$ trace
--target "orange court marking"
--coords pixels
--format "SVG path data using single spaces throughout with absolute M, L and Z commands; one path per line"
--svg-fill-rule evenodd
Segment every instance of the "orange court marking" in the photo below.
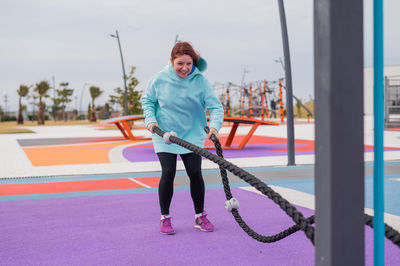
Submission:
M 145 187 L 126 178 L 122 178 L 120 179 L 92 180 L 59 182 L 41 183 L 15 184 L 8 184 L 0 185 L 0 196 L 22 195 L 33 194 L 59 193 L 93 191 L 104 190 L 129 189 L 143 188 Z M 157 187 L 160 179 L 159 177 L 145 177 L 143 178 L 134 178 L 147 185 L 151 187 Z
M 89 164 L 110 163 L 108 156 L 110 150 L 115 147 L 122 145 L 140 142 L 142 141 L 130 141 L 121 141 L 104 143 L 73 145 L 69 145 L 34 147 L 24 147 L 23 149 L 33 166 L 48 166 L 61 165 L 84 164 Z

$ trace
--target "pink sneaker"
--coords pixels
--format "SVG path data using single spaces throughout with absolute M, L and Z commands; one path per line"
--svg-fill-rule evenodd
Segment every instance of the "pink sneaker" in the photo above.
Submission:
M 203 212 L 200 217 L 199 217 L 195 219 L 195 223 L 194 227 L 199 229 L 202 231 L 206 232 L 210 232 L 214 231 L 214 227 L 212 223 L 207 219 L 207 214 L 204 212 Z
M 165 218 L 160 221 L 160 233 L 163 234 L 170 235 L 175 234 L 175 232 L 172 226 L 171 221 L 171 217 L 167 217 L 169 218 Z

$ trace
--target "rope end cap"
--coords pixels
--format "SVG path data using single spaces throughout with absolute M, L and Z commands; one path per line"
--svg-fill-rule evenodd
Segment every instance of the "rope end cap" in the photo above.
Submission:
M 170 140 L 170 136 L 174 136 L 177 137 L 177 133 L 172 131 L 170 132 L 166 132 L 163 136 L 164 142 L 167 144 L 172 144 L 172 142 Z
M 232 212 L 232 209 L 234 209 L 238 210 L 240 206 L 239 203 L 239 202 L 236 198 L 232 198 L 229 200 L 225 201 L 225 207 L 227 211 Z

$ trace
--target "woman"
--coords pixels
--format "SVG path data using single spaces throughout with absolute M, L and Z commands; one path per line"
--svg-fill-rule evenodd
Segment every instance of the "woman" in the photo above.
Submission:
M 217 135 L 223 121 L 223 108 L 209 83 L 201 72 L 205 70 L 207 66 L 206 61 L 199 56 L 188 42 L 177 42 L 171 52 L 170 63 L 160 72 L 155 75 L 148 83 L 145 94 L 142 98 L 142 104 L 144 112 L 146 126 L 152 134 L 154 125 L 167 132 L 174 131 L 181 138 L 203 148 L 206 135 L 204 128 L 207 124 L 206 115 L 206 108 L 210 113 L 210 131 L 207 137 L 213 134 Z M 173 184 L 176 172 L 177 155 L 179 154 L 184 164 L 187 173 L 190 179 L 190 189 L 195 211 L 195 223 L 194 227 L 206 232 L 214 231 L 214 225 L 208 220 L 204 207 L 205 187 L 201 169 L 201 157 L 176 144 L 166 144 L 161 136 L 153 134 L 153 146 L 161 164 L 162 174 L 158 190 L 161 213 L 160 230 L 161 234 L 174 234 L 175 232 L 172 226 L 169 210 L 173 194 Z

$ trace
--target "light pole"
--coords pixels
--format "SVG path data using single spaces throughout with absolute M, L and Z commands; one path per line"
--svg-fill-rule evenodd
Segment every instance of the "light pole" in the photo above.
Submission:
M 247 71 L 246 68 L 244 68 L 241 82 L 241 86 L 245 85 L 244 84 L 245 77 L 246 73 L 249 73 L 248 69 Z
M 292 81 L 291 70 L 290 57 L 288 36 L 285 12 L 283 0 L 278 0 L 278 3 L 280 15 L 281 29 L 283 46 L 285 74 L 286 90 L 287 129 L 287 138 L 288 160 L 288 165 L 295 165 L 294 139 L 294 130 L 293 107 L 293 102 Z M 282 65 L 282 61 L 280 61 Z
M 86 86 L 87 85 L 89 85 L 85 82 L 82 88 L 81 92 L 79 106 L 78 117 L 79 119 L 80 114 L 82 111 L 82 106 L 81 108 L 82 102 L 82 101 L 84 90 Z
M 275 59 L 274 58 L 274 62 L 279 63 L 280 63 L 284 72 L 285 72 L 285 66 L 284 65 L 281 57 L 279 57 L 279 60 Z
M 56 93 L 55 82 L 55 78 L 56 77 L 52 76 L 53 86 L 53 120 L 56 121 L 56 117 L 57 113 L 56 108 Z
M 8 100 L 8 96 L 6 91 L 4 91 L 4 96 L 5 110 L 4 112 L 7 117 L 7 111 L 8 113 L 7 106 Z
M 118 40 L 118 44 L 120 53 L 121 60 L 123 73 L 124 86 L 124 90 L 125 110 L 125 115 L 127 115 L 129 114 L 128 107 L 128 98 L 127 94 L 126 77 L 124 63 L 120 41 L 119 37 L 118 30 L 116 30 L 116 34 L 110 34 L 110 36 L 117 39 Z

